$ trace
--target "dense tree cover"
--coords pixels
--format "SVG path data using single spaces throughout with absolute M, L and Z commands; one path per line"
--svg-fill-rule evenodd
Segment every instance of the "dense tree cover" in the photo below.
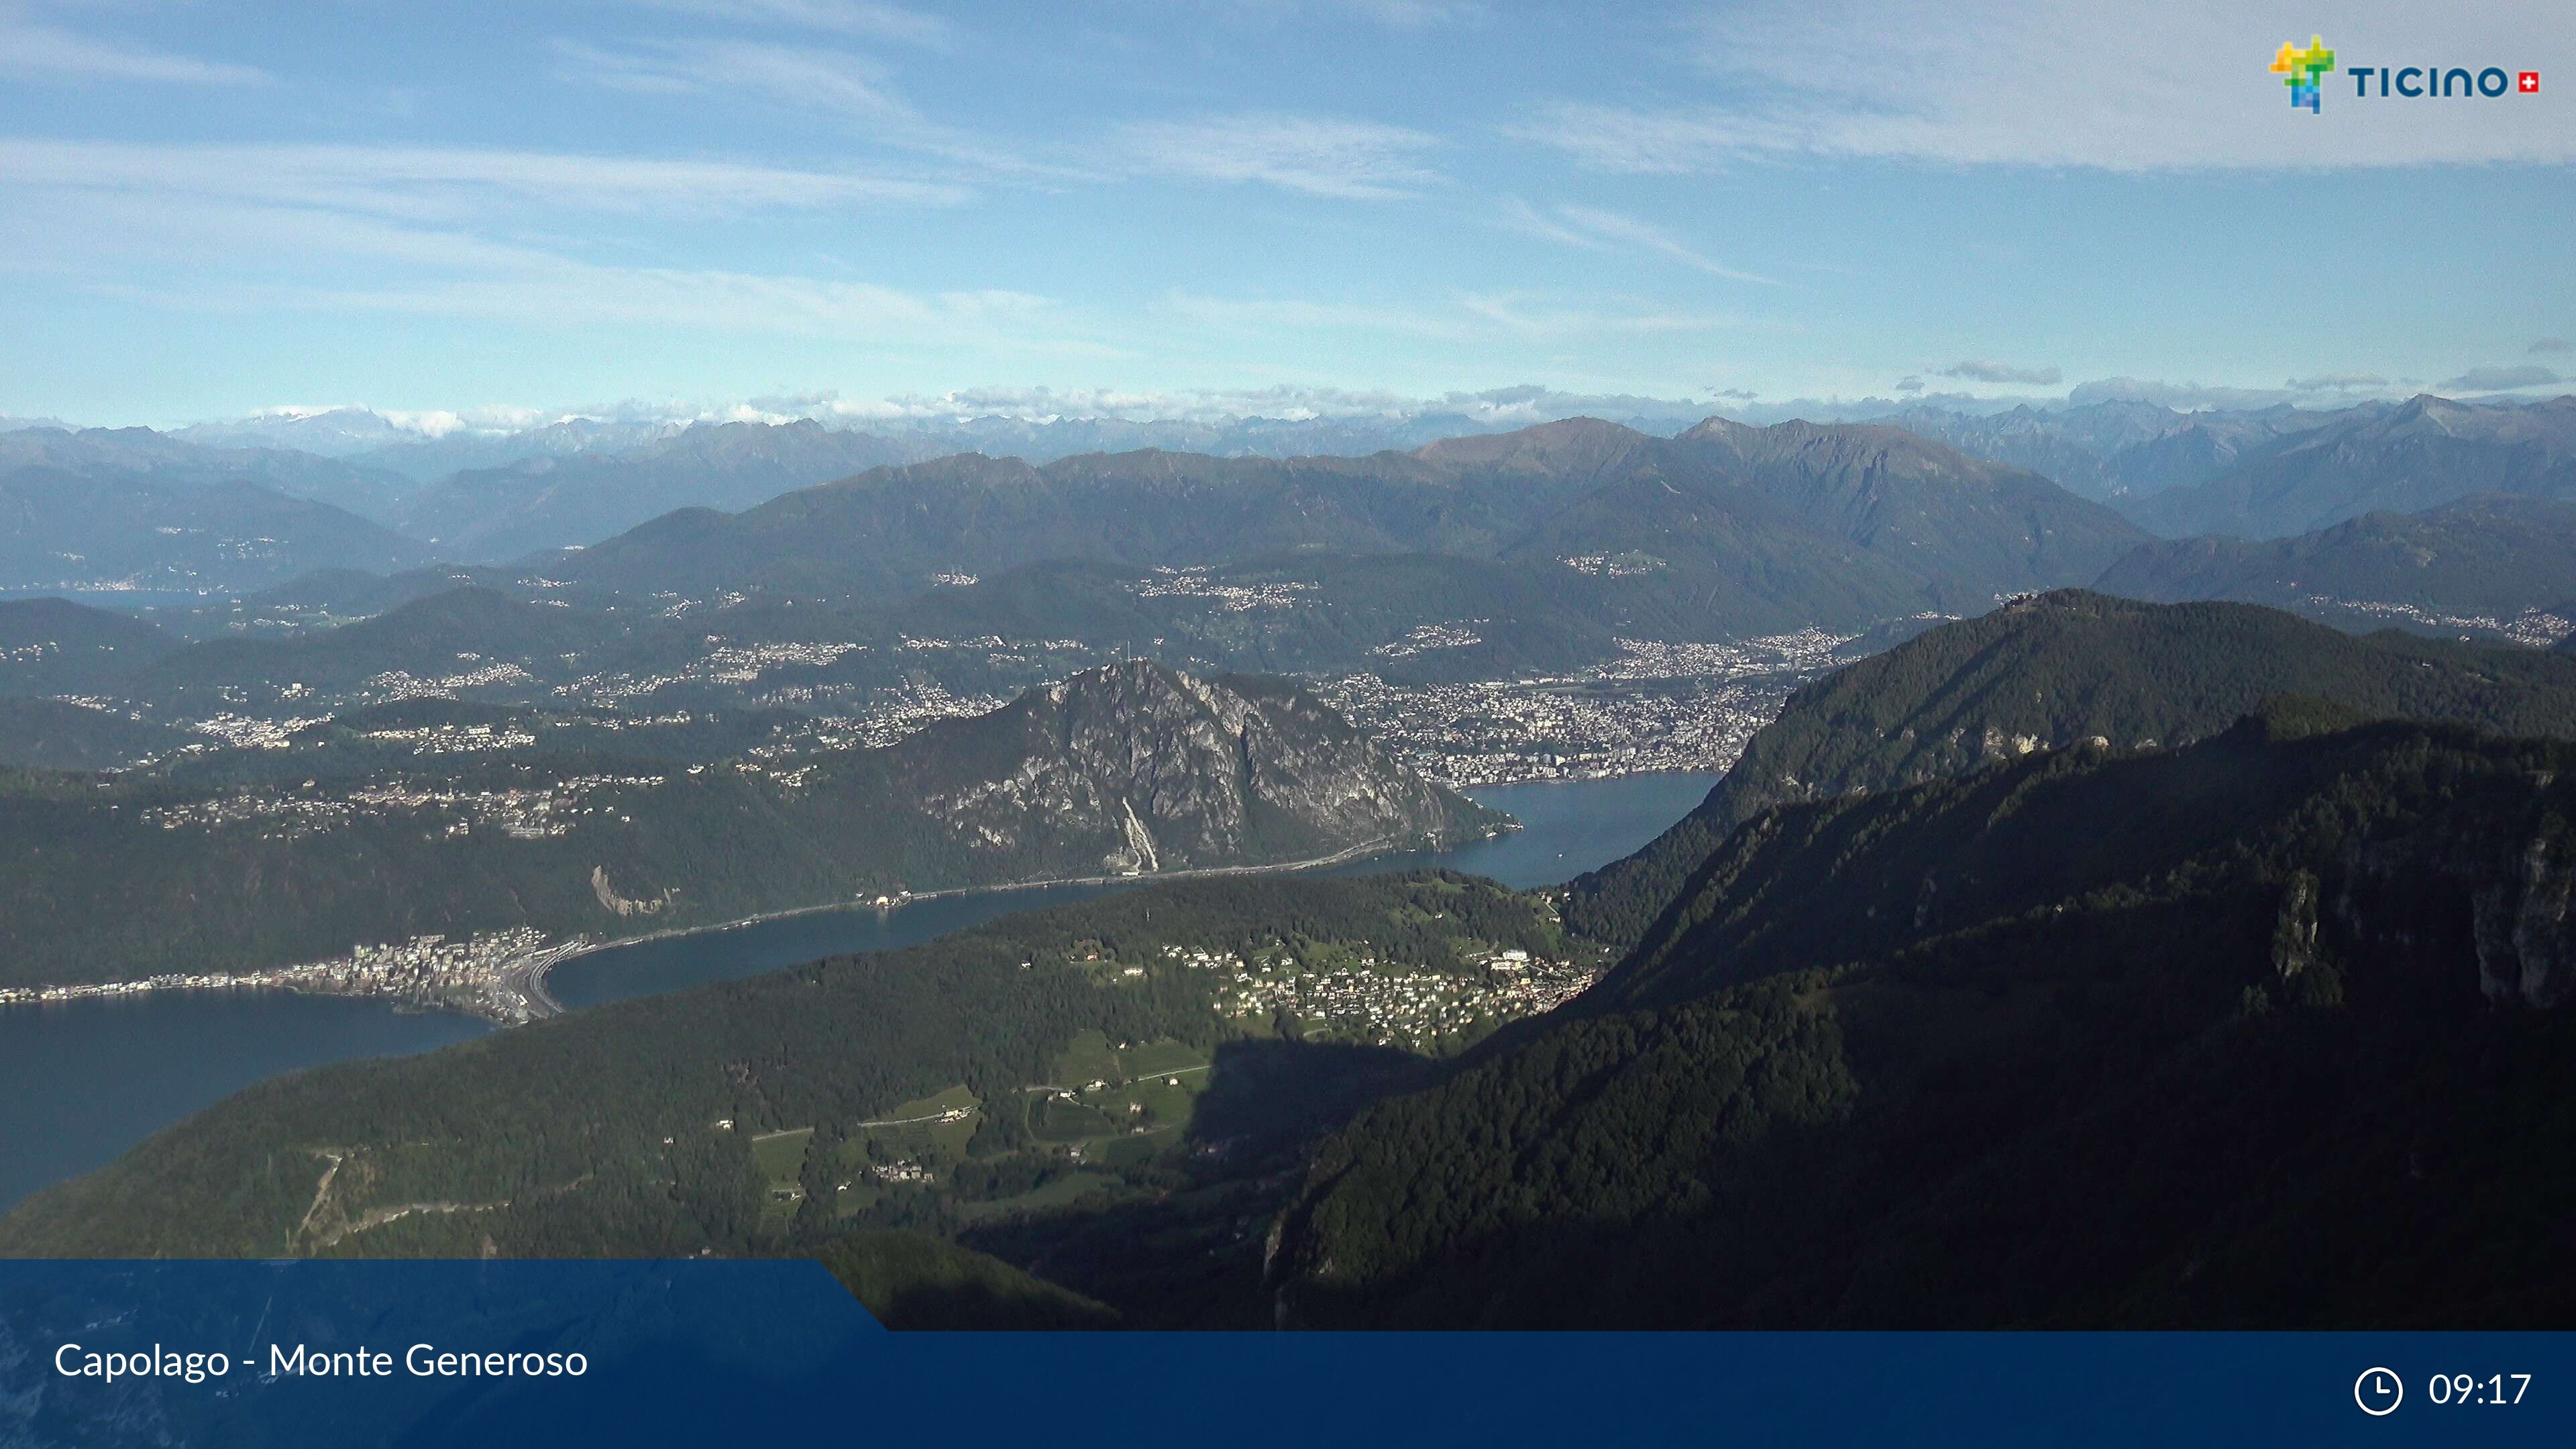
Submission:
M 904 951 L 842 958 L 771 975 L 592 1009 L 415 1058 L 344 1063 L 265 1081 L 148 1141 L 104 1170 L 38 1193 L 0 1223 L 0 1254 L 139 1256 L 336 1252 L 375 1255 L 647 1256 L 771 1250 L 775 1236 L 759 1229 L 767 1191 L 748 1139 L 765 1130 L 813 1127 L 824 1137 L 959 1083 L 984 1103 L 1013 1103 L 1086 1028 L 1115 1041 L 1174 1040 L 1206 1051 L 1270 1028 L 1214 1010 L 1231 978 L 1171 963 L 1162 947 L 1359 946 L 1408 968 L 1463 973 L 1462 939 L 1562 956 L 1567 942 L 1545 904 L 1474 879 L 1436 873 L 1360 879 L 1265 877 L 1174 883 L 1004 920 Z M 987 1109 L 970 1153 L 991 1160 L 1029 1145 L 1017 1112 Z M 949 1186 L 870 1217 L 871 1226 L 942 1222 Z M 1246 1112 L 1214 1101 L 1219 1132 L 1256 1133 Z M 782 1227 L 791 1242 L 833 1230 L 829 1220 Z M 984 1173 L 982 1188 L 1013 1186 Z
M 179 642 L 154 626 L 129 615 L 55 598 L 0 600 L 0 696 L 28 697 L 96 692 L 181 647 Z
M 1573 882 L 1565 912 L 1570 925 L 1623 946 L 1638 940 L 1696 867 L 1739 825 L 1770 805 L 1896 787 L 1972 771 L 2032 749 L 2061 747 L 2098 737 L 2118 747 L 2176 746 L 2216 733 L 2272 695 L 2297 695 L 2334 701 L 2372 716 L 2450 721 L 2526 736 L 2576 736 L 2576 671 L 2567 661 L 2524 649 L 2463 645 L 2390 632 L 2360 638 L 2267 608 L 2228 603 L 2151 604 L 2069 589 L 1937 628 L 1798 690 L 1698 809 L 1636 855 Z
M 1104 1305 L 1029 1275 L 1001 1260 L 929 1234 L 892 1228 L 847 1234 L 816 1249 L 813 1255 L 886 1327 L 899 1330 L 1040 1330 L 1116 1327 L 1117 1315 Z
M 970 454 L 873 472 L 785 495 L 737 515 L 683 509 L 596 545 L 560 566 L 568 578 L 621 592 L 739 590 L 832 599 L 892 599 L 922 592 L 939 573 L 991 574 L 1046 560 L 1082 559 L 1141 567 L 1227 566 L 1289 552 L 1447 555 L 1552 568 L 1564 594 L 1593 601 L 1598 619 L 1669 638 L 1793 628 L 1820 620 L 1860 621 L 2090 578 L 2145 535 L 2103 507 L 2076 498 L 2037 475 L 1986 463 L 1892 428 L 1706 424 L 1668 440 L 1589 418 L 1364 458 L 1220 458 L 1154 451 L 1066 458 L 1043 466 Z M 1566 559 L 1633 551 L 1652 556 L 1646 571 L 1607 581 L 1568 569 Z
M 1138 871 L 1127 812 L 1157 841 L 1161 871 L 1299 862 L 1366 845 L 1479 837 L 1504 818 L 1426 783 L 1370 746 L 1308 695 L 1274 681 L 1232 678 L 1194 683 L 1139 664 L 1089 674 L 984 717 L 940 723 L 886 749 L 822 754 L 789 775 L 746 762 L 687 767 L 577 751 L 472 756 L 432 775 L 407 758 L 396 764 L 341 724 L 315 730 L 308 749 L 235 752 L 145 775 L 111 780 L 0 771 L 0 929 L 11 941 L 0 984 L 43 984 L 266 968 L 339 956 L 355 945 L 532 926 L 557 936 L 616 937 L 875 896 Z M 441 795 L 350 809 L 343 803 L 360 782 L 379 792 Z M 253 817 L 208 827 L 206 810 L 244 810 L 265 801 Z M 450 717 L 456 706 L 394 707 L 393 716 Z
M 0 766 L 53 770 L 97 770 L 117 767 L 133 759 L 170 746 L 170 732 L 156 724 L 134 719 L 128 715 L 50 699 L 13 698 L 0 694 Z
M 1274 1278 L 1304 1323 L 1934 1327 L 2562 1325 L 2576 1279 L 2564 1222 L 2576 1205 L 2576 1025 L 2566 893 L 2576 870 L 2576 747 L 2406 724 L 2351 725 L 2348 710 L 2290 705 L 2184 751 L 2057 751 L 1959 781 L 1772 810 L 1745 826 L 1699 872 L 1649 944 L 1570 1010 L 1528 1025 L 1441 1086 L 1376 1104 L 1325 1146 L 1286 1224 Z
M 2410 607 L 2441 621 L 2483 617 L 2508 625 L 2526 610 L 2549 608 L 2576 593 L 2576 498 L 2546 499 L 2491 495 L 2464 500 L 2413 514 L 2378 512 L 2295 537 L 2258 541 L 2211 535 L 2144 546 L 2117 562 L 2094 583 L 2105 592 L 2149 600 L 2227 599 L 2271 605 L 2338 622 L 2370 616 L 2347 605 Z M 2414 625 L 2456 635 L 2460 626 Z

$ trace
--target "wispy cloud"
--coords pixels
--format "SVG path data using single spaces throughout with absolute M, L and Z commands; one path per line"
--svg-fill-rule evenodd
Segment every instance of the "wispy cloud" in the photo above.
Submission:
M 936 48 L 949 48 L 960 39 L 958 26 L 941 16 L 897 5 L 859 0 L 633 0 L 643 8 L 686 14 L 743 25 L 762 25 L 799 29 Z
M 1589 299 L 1520 292 L 1487 294 L 1467 293 L 1420 306 L 1392 306 L 1371 302 L 1270 298 L 1230 298 L 1175 292 L 1161 299 L 1154 310 L 1172 322 L 1215 332 L 1267 336 L 1344 332 L 1408 336 L 1466 345 L 1486 345 L 1502 338 L 1537 339 L 1605 338 L 1714 331 L 1746 325 L 1734 314 L 1667 308 L 1628 298 Z
M 2564 353 L 2571 350 L 2571 344 L 2567 338 L 2552 336 L 2541 338 L 2533 342 L 2527 350 L 2531 354 L 2538 355 Z
M 2293 392 L 2310 393 L 2330 391 L 2346 391 L 2384 388 L 2390 384 L 2387 378 L 2375 373 L 2357 371 L 2328 373 L 2306 378 L 2286 379 L 2284 386 Z
M 1477 25 L 1491 18 L 1491 8 L 1480 0 L 1214 0 L 1190 0 L 1187 8 L 1193 12 L 1212 10 L 1243 20 L 1273 23 L 1316 21 L 1330 24 L 1360 21 L 1399 30 L 1422 30 L 1440 26 Z
M 1649 250 L 1707 274 L 1730 280 L 1767 285 L 1782 285 L 1774 279 L 1736 269 L 1682 242 L 1663 229 L 1629 216 L 1588 206 L 1564 205 L 1557 207 L 1557 216 L 1592 236 Z
M 87 36 L 51 25 L 20 19 L 0 10 L 0 73 L 38 79 L 155 82 L 200 85 L 238 85 L 267 83 L 271 78 L 265 71 L 250 66 L 204 59 Z
M 1965 380 L 1998 384 L 2053 385 L 2062 380 L 2061 370 L 2053 365 L 2032 367 L 2020 366 L 1992 360 L 1963 360 L 1933 371 L 1935 375 Z
M 1043 338 L 1033 326 L 1051 307 L 1043 297 L 995 291 L 923 293 L 867 283 L 712 269 L 618 267 L 560 261 L 519 273 L 289 292 L 268 299 L 275 305 L 524 320 L 534 317 L 558 326 L 603 323 L 813 336 L 869 335 L 882 340 L 937 341 L 1008 338 L 1010 345 L 1065 355 L 1118 355 L 1077 338 Z
M 1516 231 L 1563 245 L 1590 250 L 1604 250 L 1607 244 L 1600 238 L 1575 229 L 1542 212 L 1518 196 L 1505 196 L 1502 203 L 1505 225 Z
M 869 339 L 871 345 L 993 355 L 1103 359 L 1133 356 L 1047 297 L 1000 289 L 921 290 L 851 280 L 733 268 L 610 264 L 367 218 L 206 202 L 156 207 L 147 212 L 185 230 L 187 246 L 161 234 L 73 253 L 0 229 L 0 273 L 41 270 L 83 283 L 90 292 L 174 311 L 252 317 L 310 313 L 472 318 L 543 328 L 630 326 L 755 336 Z M 93 238 L 115 211 L 74 218 Z M 146 270 L 119 265 L 140 257 L 156 264 Z
M 2142 6 L 2108 0 L 1965 0 L 1944 9 L 1939 27 L 1924 26 L 1913 0 L 1757 0 L 1705 13 L 1691 48 L 1723 98 L 1669 107 L 1570 99 L 1542 106 L 1511 131 L 1609 171 L 1688 174 L 1754 161 L 1808 157 L 1884 159 L 1944 164 L 2088 167 L 2127 171 L 2215 168 L 2319 168 L 2471 162 L 2564 162 L 2576 158 L 2576 111 L 2412 106 L 2327 101 L 2328 116 L 2295 118 L 2262 64 L 2273 44 L 2311 22 L 2224 0 Z M 2510 55 L 2533 67 L 2535 46 L 2564 55 L 2565 39 L 2519 6 L 2429 8 L 2403 0 L 2351 0 L 2333 24 L 2370 37 L 2374 55 Z M 2107 37 L 2116 37 L 2116 62 L 2104 56 Z
M 0 138 L 0 185 L 221 197 L 433 220 L 460 217 L 505 201 L 514 206 L 614 212 L 665 210 L 719 212 L 954 205 L 974 195 L 962 185 L 889 176 L 705 160 L 627 157 L 501 148 L 305 145 L 176 145 Z
M 1443 144 L 1437 137 L 1407 128 L 1360 120 L 1267 113 L 1253 113 L 1170 121 L 1128 123 L 1114 131 L 1112 148 L 1131 165 L 1145 172 L 1225 183 L 1259 183 L 1309 195 L 1352 200 L 1381 200 L 1406 198 L 1445 179 L 1420 159 Z
M 2117 376 L 2074 385 L 2068 392 L 2068 402 L 2078 405 L 2108 402 L 2145 402 L 2184 411 L 2219 409 L 2255 409 L 2287 404 L 2317 405 L 2315 399 L 2287 388 L 2253 388 L 2188 381 L 2178 382 Z M 2348 400 L 2337 400 L 2331 405 L 2342 406 Z
M 1743 325 L 1743 319 L 1730 314 L 1657 307 L 1647 303 L 1622 308 L 1574 303 L 1520 293 L 1469 295 L 1461 300 L 1466 310 L 1512 333 L 1531 338 L 1663 334 L 1714 331 Z
M 886 69 L 871 59 L 844 51 L 739 40 L 642 42 L 616 50 L 565 39 L 554 43 L 559 73 L 578 82 L 649 94 L 701 94 L 720 91 L 744 93 L 781 104 L 870 120 L 917 124 L 917 113 L 888 89 Z
M 1416 309 L 1376 306 L 1353 302 L 1322 302 L 1302 299 L 1226 298 L 1175 292 L 1156 302 L 1158 313 L 1209 329 L 1242 333 L 1311 332 L 1318 330 L 1388 332 L 1434 337 L 1460 337 L 1465 333 L 1459 318 L 1432 315 Z
M 573 82 L 648 95 L 703 96 L 834 117 L 871 144 L 931 155 L 991 176 L 1078 175 L 1069 169 L 1030 162 L 1001 146 L 959 128 L 929 121 L 895 91 L 889 69 L 873 58 L 837 48 L 732 39 L 649 40 L 610 48 L 567 39 L 554 42 L 558 74 Z
M 2441 383 L 2443 389 L 2478 392 L 2514 390 L 2556 385 L 2566 380 L 2552 369 L 2534 364 L 2472 368 Z

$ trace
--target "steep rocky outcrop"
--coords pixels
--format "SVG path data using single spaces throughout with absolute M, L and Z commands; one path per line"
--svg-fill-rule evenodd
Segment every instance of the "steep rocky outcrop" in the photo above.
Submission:
M 1281 681 L 1243 677 L 1202 679 L 1143 661 L 1088 672 L 1024 696 L 996 714 L 933 728 L 894 748 L 887 762 L 912 791 L 911 808 L 984 859 L 1041 858 L 1058 870 L 1140 875 L 1308 859 L 1377 847 L 1454 840 L 1491 833 L 1502 820 L 1405 769 L 1310 695 Z

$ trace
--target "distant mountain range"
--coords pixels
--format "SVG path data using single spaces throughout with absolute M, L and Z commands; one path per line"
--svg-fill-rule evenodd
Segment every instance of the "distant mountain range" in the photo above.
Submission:
M 295 449 L 395 473 L 420 484 L 463 470 L 506 467 L 523 460 L 591 452 L 614 453 L 648 446 L 683 431 L 689 424 L 667 421 L 631 421 L 570 417 L 517 430 L 450 429 L 436 434 L 400 424 L 365 409 L 335 409 L 317 413 L 268 415 L 233 421 L 196 424 L 174 430 L 170 436 L 183 441 L 221 447 L 259 446 Z
M 2460 402 L 2424 394 L 2402 403 L 2373 402 L 2333 411 L 2288 408 L 2183 413 L 2145 403 L 2119 402 L 1981 415 L 1925 406 L 1892 414 L 1881 420 L 1950 442 L 1967 453 L 2039 471 L 2084 496 L 2108 500 L 2140 524 L 2167 538 L 2219 534 L 2259 540 L 2305 533 L 2376 511 L 2413 513 L 2489 492 L 2550 499 L 2576 496 L 2576 396 L 2532 403 Z
M 1089 559 L 1147 568 L 1222 566 L 1305 551 L 1369 555 L 1437 554 L 1541 571 L 1602 622 L 1660 637 L 1702 637 L 1978 606 L 2002 593 L 2090 578 L 2144 537 L 2120 518 L 2030 473 L 1982 462 L 1896 429 L 1794 424 L 1759 430 L 1714 420 L 1671 440 L 1584 418 L 1365 458 L 1235 459 L 1153 452 L 1073 457 L 1043 466 L 970 455 L 887 469 L 787 495 L 735 516 L 695 509 L 668 515 L 562 562 L 564 577 L 621 593 L 750 591 L 825 599 L 882 600 L 1048 560 Z
M 428 453 L 374 463 L 373 447 L 492 446 L 478 433 L 427 441 L 380 418 L 324 414 L 157 434 L 141 429 L 0 431 L 0 497 L 17 503 L 18 523 L 0 538 L 0 590 L 174 590 L 220 598 L 296 584 L 263 605 L 198 606 L 190 633 L 266 620 L 345 620 L 462 580 L 506 587 L 538 575 L 573 586 L 559 597 L 587 606 L 755 595 L 878 605 L 919 598 L 928 615 L 1006 617 L 995 593 L 961 611 L 969 590 L 1028 568 L 1062 571 L 1082 636 L 1167 639 L 1199 625 L 1135 601 L 1166 595 L 1142 573 L 1218 569 L 1239 582 L 1182 581 L 1335 612 L 1326 620 L 1267 605 L 1243 613 L 1212 658 L 1297 669 L 1387 644 L 1354 616 L 1436 630 L 1484 649 L 1402 665 L 1440 675 L 1600 658 L 1610 638 L 1700 639 L 1973 612 L 2003 594 L 2081 583 L 2153 598 L 2230 597 L 2277 603 L 2334 622 L 2535 637 L 2576 586 L 2548 556 L 2562 523 L 2547 507 L 2466 499 L 2576 499 L 2576 399 L 2520 406 L 2421 399 L 2340 410 L 2182 413 L 2138 402 L 1976 415 L 1926 406 L 1875 424 L 1745 426 L 1712 419 L 1671 438 L 1595 419 L 1451 436 L 1402 452 L 1287 458 L 1152 450 L 1028 459 L 941 452 L 965 435 L 851 432 L 806 422 L 669 425 L 565 420 L 519 434 L 530 456 L 419 481 Z M 2212 539 L 2125 555 L 2149 537 L 2067 490 L 2100 494 L 2155 532 L 2259 536 L 2321 519 L 2320 537 L 2272 553 Z M 2366 512 L 2430 510 L 2439 516 L 2322 536 Z M 1084 437 L 1201 435 L 1190 427 L 1100 424 Z M 239 442 L 290 438 L 343 450 L 340 459 Z M 1039 427 L 988 420 L 984 434 L 1009 441 Z
M 2475 495 L 2495 493 L 2556 500 L 2576 499 L 2576 395 L 2524 406 L 2472 405 L 2421 395 L 2391 410 L 2356 410 L 2323 427 L 2281 439 L 2205 482 L 2155 495 L 2128 506 L 2132 518 L 2168 538 L 2218 534 L 2261 539 L 2304 533 L 2377 511 L 2415 512 Z
M 149 431 L 23 429 L 0 434 L 0 589 L 143 590 L 209 594 L 247 592 L 329 564 L 389 573 L 430 562 L 432 551 L 355 513 L 343 504 L 371 507 L 382 501 L 385 479 L 329 460 L 280 451 L 209 450 L 173 442 Z
M 2485 495 L 2414 513 L 2376 512 L 2293 538 L 2253 541 L 2212 535 L 2143 546 L 2112 566 L 2095 584 L 2105 592 L 2149 600 L 2226 599 L 2268 604 L 2355 629 L 2397 626 L 2442 633 L 2474 633 L 2545 646 L 2576 628 L 2564 605 L 2576 596 L 2576 492 L 2563 499 Z
M 1513 430 L 1527 422 L 1499 422 L 1476 412 L 1431 409 L 1332 417 L 1233 416 L 1202 419 L 1126 419 L 1114 417 L 901 416 L 845 421 L 780 419 L 751 426 L 821 426 L 833 431 L 874 435 L 879 446 L 923 458 L 973 451 L 1042 463 L 1083 453 L 1158 450 L 1280 458 L 1364 454 L 1415 448 L 1444 438 Z M 170 435 L 183 441 L 225 447 L 251 446 L 293 449 L 390 470 L 424 483 L 462 470 L 505 468 L 526 459 L 634 451 L 713 423 L 571 416 L 515 430 L 444 425 L 436 432 L 358 407 L 301 413 L 276 413 L 182 427 Z M 1667 433 L 1688 418 L 1665 408 L 1653 416 L 1613 412 L 1614 417 L 1645 432 Z
M 90 477 L 174 486 L 244 483 L 377 519 L 403 490 L 407 480 L 385 470 L 284 448 L 262 446 L 206 447 L 143 428 L 73 430 L 53 427 L 29 427 L 0 433 L 0 473 L 32 468 Z
M 809 421 L 774 426 L 745 423 L 699 425 L 628 451 L 583 451 L 525 459 L 503 467 L 458 471 L 405 496 L 389 513 L 390 521 L 454 559 L 498 560 L 595 543 L 681 507 L 745 510 L 789 491 L 844 477 L 887 463 L 918 461 L 933 455 L 924 444 L 831 430 Z
M 1947 442 L 1968 454 L 2039 472 L 2084 497 L 2128 503 L 2211 480 L 2278 439 L 2295 436 L 2344 418 L 2384 410 L 2377 403 L 2337 412 L 2278 406 L 2250 411 L 2183 412 L 2147 402 L 2116 401 L 2046 409 L 2024 406 L 2000 413 L 1975 413 L 1930 406 L 1912 407 L 1875 420 Z

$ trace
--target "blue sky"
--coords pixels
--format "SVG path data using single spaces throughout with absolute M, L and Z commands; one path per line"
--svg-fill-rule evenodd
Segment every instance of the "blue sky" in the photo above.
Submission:
M 1994 0 L 1530 7 L 1456 0 L 909 6 L 841 0 L 665 0 L 484 6 L 0 2 L 0 414 L 153 425 L 328 403 L 495 421 L 625 405 L 679 411 L 1332 412 L 1523 384 L 1759 410 L 1803 399 L 2124 391 L 2193 402 L 2473 391 L 2576 374 L 2574 42 L 2555 5 L 2028 4 Z M 2294 113 L 2265 66 L 2278 43 L 2316 31 L 2348 62 L 2541 70 L 2544 93 L 2470 102 L 2358 100 L 2330 81 L 2322 114 Z

